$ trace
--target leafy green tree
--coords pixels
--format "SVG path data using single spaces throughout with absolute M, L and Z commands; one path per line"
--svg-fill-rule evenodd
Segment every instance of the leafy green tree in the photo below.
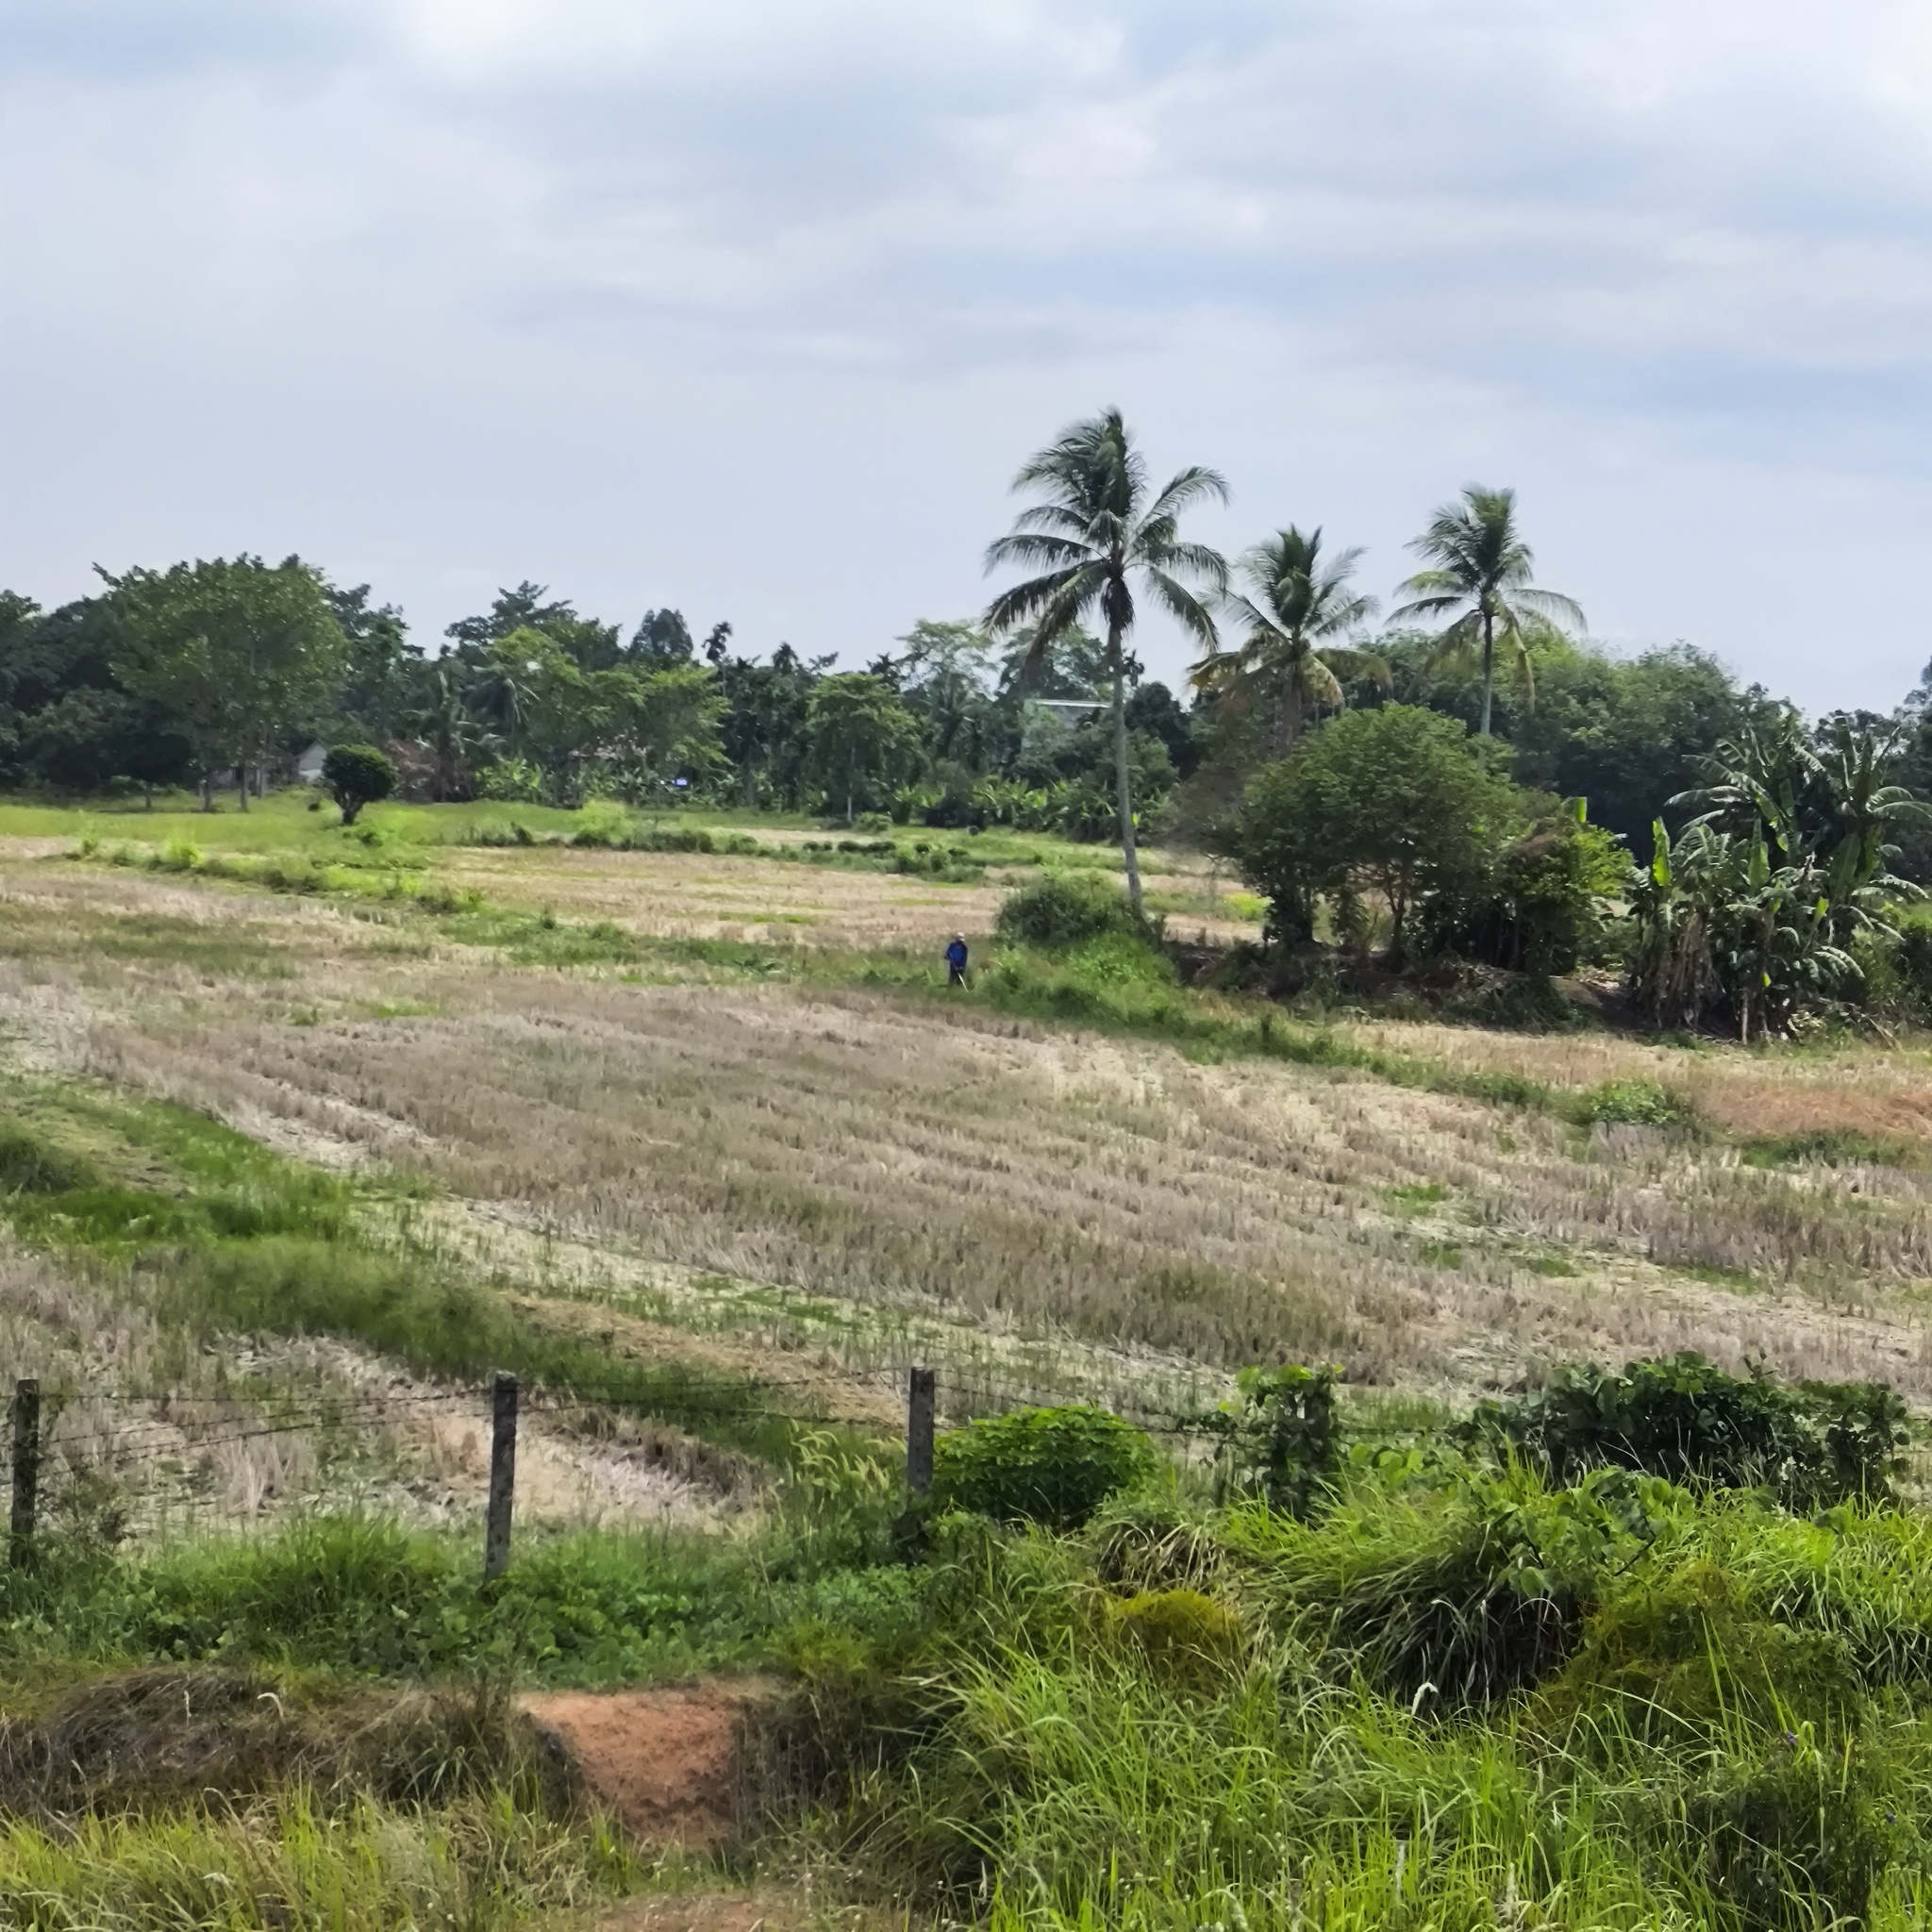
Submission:
M 1236 568 L 1255 594 L 1230 596 L 1227 614 L 1244 634 L 1235 649 L 1212 651 L 1196 664 L 1191 677 L 1195 688 L 1235 709 L 1260 709 L 1270 718 L 1269 748 L 1275 757 L 1291 751 L 1311 706 L 1341 707 L 1345 700 L 1341 675 L 1367 675 L 1387 687 L 1391 678 L 1386 662 L 1374 654 L 1330 641 L 1358 628 L 1376 609 L 1375 600 L 1352 590 L 1349 583 L 1360 549 L 1346 550 L 1324 566 L 1319 528 L 1306 534 L 1291 525 L 1245 552 Z
M 325 583 L 325 593 L 345 641 L 346 675 L 340 700 L 342 715 L 378 741 L 395 738 L 402 726 L 423 662 L 422 649 L 409 641 L 400 609 L 392 605 L 372 606 L 369 584 L 345 590 Z
M 332 747 L 325 756 L 321 777 L 341 811 L 343 825 L 353 825 L 364 806 L 390 796 L 396 784 L 396 771 L 391 760 L 377 748 L 366 745 L 346 745 Z
M 526 580 L 512 590 L 501 590 L 488 613 L 460 620 L 448 626 L 445 634 L 455 641 L 459 657 L 474 664 L 486 661 L 489 646 L 524 628 L 541 632 L 586 672 L 613 668 L 625 659 L 617 626 L 582 616 L 569 599 L 546 603 L 548 588 Z
M 1343 930 L 1365 931 L 1369 899 L 1379 898 L 1391 916 L 1390 960 L 1405 963 L 1411 910 L 1434 897 L 1457 905 L 1479 898 L 1507 846 L 1525 828 L 1526 809 L 1521 794 L 1473 744 L 1459 722 L 1412 707 L 1390 706 L 1344 713 L 1306 737 L 1292 757 L 1266 765 L 1250 783 L 1232 841 L 1242 874 L 1272 902 L 1271 929 L 1284 942 L 1309 937 L 1317 897 L 1328 897 Z
M 1491 735 L 1495 650 L 1499 638 L 1509 650 L 1532 705 L 1534 701 L 1533 645 L 1549 637 L 1558 620 L 1585 628 L 1582 609 L 1569 597 L 1533 586 L 1534 559 L 1517 526 L 1514 491 L 1469 485 L 1460 502 L 1441 507 L 1411 547 L 1430 563 L 1402 585 L 1411 599 L 1392 613 L 1395 620 L 1452 618 L 1437 641 L 1437 658 L 1478 656 L 1482 687 L 1479 735 Z
M 719 758 L 718 727 L 724 702 L 717 675 L 708 665 L 689 661 L 658 671 L 623 666 L 586 672 L 573 655 L 536 629 L 525 626 L 489 646 L 497 683 L 513 701 L 512 755 L 527 755 L 544 771 L 558 798 L 576 798 L 593 763 L 619 791 L 635 791 L 663 785 L 681 773 L 707 773 Z
M 793 805 L 798 803 L 809 742 L 808 720 L 812 691 L 835 657 L 805 661 L 789 644 L 781 643 L 767 664 L 741 657 L 719 662 L 718 673 L 726 707 L 722 724 L 722 751 L 737 774 L 746 808 L 758 806 L 761 782 Z
M 108 598 L 82 599 L 45 613 L 25 598 L 0 592 L 0 783 L 43 785 L 66 791 L 93 792 L 120 777 L 140 781 L 151 807 L 153 787 L 180 782 L 192 770 L 192 748 L 164 706 L 123 690 L 113 672 L 117 632 Z
M 318 573 L 293 558 L 276 567 L 246 555 L 175 565 L 161 573 L 139 568 L 108 579 L 119 638 L 114 671 L 126 690 L 166 707 L 192 745 L 203 774 L 206 805 L 208 779 L 222 766 L 232 762 L 241 777 L 241 804 L 247 808 L 247 767 L 261 764 L 283 735 L 318 720 L 340 688 L 346 669 L 346 643 Z
M 1178 472 L 1158 492 L 1151 492 L 1145 464 L 1117 409 L 1069 427 L 1058 441 L 1029 458 L 1017 475 L 1014 489 L 1038 491 L 1043 500 L 1022 511 L 1012 532 L 989 546 L 987 568 L 1018 565 L 1041 572 L 995 597 L 983 622 L 996 636 L 1033 625 L 1029 660 L 1046 654 L 1058 639 L 1095 612 L 1106 625 L 1105 669 L 1111 685 L 1117 812 L 1129 897 L 1139 912 L 1142 896 L 1136 844 L 1126 715 L 1126 641 L 1136 620 L 1135 581 L 1207 651 L 1218 637 L 1208 607 L 1183 579 L 1191 579 L 1218 597 L 1226 588 L 1226 565 L 1217 551 L 1178 538 L 1178 517 L 1204 498 L 1227 499 L 1226 485 L 1217 473 L 1196 466 Z
M 886 680 L 872 673 L 850 673 L 824 677 L 812 691 L 807 720 L 810 769 L 830 794 L 844 793 L 847 824 L 855 817 L 858 797 L 889 796 L 893 784 L 918 768 L 924 749 L 919 724 Z

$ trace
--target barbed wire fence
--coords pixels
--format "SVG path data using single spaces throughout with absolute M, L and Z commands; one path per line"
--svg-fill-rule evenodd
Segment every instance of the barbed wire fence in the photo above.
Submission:
M 501 1575 L 509 1561 L 518 1434 L 524 1418 L 633 1417 L 676 1427 L 760 1424 L 885 1433 L 888 1424 L 880 1408 L 840 1411 L 785 1400 L 785 1391 L 824 1390 L 825 1374 L 759 1378 L 728 1391 L 696 1389 L 654 1394 L 628 1389 L 524 1387 L 518 1374 L 499 1371 L 484 1389 L 378 1390 L 339 1394 L 313 1393 L 265 1407 L 260 1399 L 234 1393 L 191 1395 L 165 1389 L 86 1389 L 79 1397 L 85 1409 L 146 1409 L 150 1414 L 123 1423 L 92 1418 L 91 1426 L 61 1426 L 61 1403 L 45 1401 L 40 1377 L 18 1377 L 3 1430 L 11 1480 L 8 1559 L 16 1568 L 30 1562 L 42 1514 L 42 1476 L 56 1427 L 64 1456 L 153 1457 L 182 1448 L 200 1456 L 231 1445 L 395 1422 L 399 1412 L 471 1413 L 491 1431 L 484 1562 L 486 1579 Z M 904 1362 L 839 1372 L 846 1381 L 890 1381 L 903 1387 L 906 1481 L 914 1495 L 930 1491 L 940 1413 L 965 1418 L 1066 1402 L 1067 1394 L 1011 1382 L 947 1377 L 924 1363 Z M 1221 1434 L 1211 1415 L 1099 1404 L 1137 1428 L 1175 1441 Z

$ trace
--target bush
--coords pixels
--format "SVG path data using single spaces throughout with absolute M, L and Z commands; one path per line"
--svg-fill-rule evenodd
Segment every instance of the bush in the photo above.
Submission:
M 1585 960 L 1598 958 L 1605 943 L 1607 902 L 1628 891 L 1631 863 L 1619 840 L 1587 821 L 1582 801 L 1548 802 L 1536 825 L 1503 853 L 1492 875 L 1479 893 L 1465 902 L 1446 898 L 1427 908 L 1429 939 L 1434 947 L 1511 971 L 1539 975 L 1567 975 Z
M 1583 1106 L 1586 1116 L 1591 1123 L 1649 1125 L 1666 1125 L 1683 1119 L 1686 1108 L 1659 1083 L 1642 1078 L 1607 1079 L 1590 1091 Z
M 1051 951 L 1064 950 L 1109 935 L 1144 936 L 1144 929 L 1124 894 L 1103 875 L 1084 873 L 1049 873 L 1006 898 L 994 926 L 999 938 Z
M 1616 1465 L 1668 1478 L 1724 1488 L 1770 1487 L 1789 1507 L 1816 1508 L 1856 1497 L 1887 1495 L 1906 1438 L 1907 1407 L 1890 1389 L 1877 1383 L 1775 1385 L 1760 1374 L 1732 1375 L 1691 1351 L 1666 1358 L 1636 1361 L 1618 1373 L 1589 1363 L 1559 1368 L 1545 1391 L 1507 1403 L 1486 1402 L 1453 1435 L 1469 1446 L 1494 1445 L 1526 1457 L 1554 1482 L 1567 1482 L 1591 1467 Z
M 937 1503 L 1009 1522 L 1031 1521 L 1058 1529 L 1077 1528 L 1109 1497 L 1139 1486 L 1153 1473 L 1156 1457 L 1148 1438 L 1109 1412 L 1084 1405 L 1020 1409 L 974 1423 L 941 1438 L 935 1447 L 934 1492 Z
M 1341 1462 L 1341 1442 L 1335 1411 L 1334 1390 L 1338 1370 L 1290 1364 L 1272 1370 L 1256 1367 L 1241 1371 L 1236 1380 L 1242 1405 L 1202 1419 L 1224 1439 L 1219 1459 L 1225 1489 L 1264 1498 L 1271 1507 L 1306 1520 L 1327 1491 Z
M 341 810 L 343 825 L 353 824 L 363 806 L 389 796 L 394 789 L 397 775 L 392 762 L 379 750 L 370 745 L 341 745 L 328 750 L 323 767 L 323 780 Z
M 892 820 L 887 812 L 868 811 L 858 814 L 854 822 L 853 830 L 858 834 L 874 838 L 889 833 L 892 825 Z
M 542 774 L 535 764 L 520 757 L 496 761 L 485 769 L 476 779 L 476 794 L 480 799 L 508 803 L 537 803 L 542 800 L 544 793 Z

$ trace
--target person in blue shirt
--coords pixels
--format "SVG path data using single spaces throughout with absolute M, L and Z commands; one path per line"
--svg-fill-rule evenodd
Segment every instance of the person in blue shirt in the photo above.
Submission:
M 965 986 L 969 949 L 962 934 L 956 933 L 944 953 L 949 971 L 949 986 Z

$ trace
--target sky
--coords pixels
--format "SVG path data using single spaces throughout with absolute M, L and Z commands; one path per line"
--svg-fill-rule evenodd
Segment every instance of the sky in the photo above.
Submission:
M 1360 585 L 1388 601 L 1429 512 L 1469 482 L 1514 486 L 1541 581 L 1578 599 L 1596 637 L 1622 652 L 1685 638 L 1809 708 L 1897 703 L 1932 656 L 1917 575 L 1932 509 L 1932 18 L 1923 0 L 0 0 L 0 583 L 50 604 L 88 592 L 93 567 L 291 551 L 401 607 L 423 641 L 525 577 L 625 625 L 664 604 L 760 653 L 781 641 L 859 666 L 920 619 L 970 616 L 985 604 L 984 546 L 1009 524 L 1016 467 L 1073 420 L 1118 405 L 1158 472 L 1209 463 L 1233 491 L 1193 532 L 1233 552 L 1290 521 L 1364 549 Z M 1182 642 L 1151 620 L 1137 644 L 1155 675 L 1179 678 Z

